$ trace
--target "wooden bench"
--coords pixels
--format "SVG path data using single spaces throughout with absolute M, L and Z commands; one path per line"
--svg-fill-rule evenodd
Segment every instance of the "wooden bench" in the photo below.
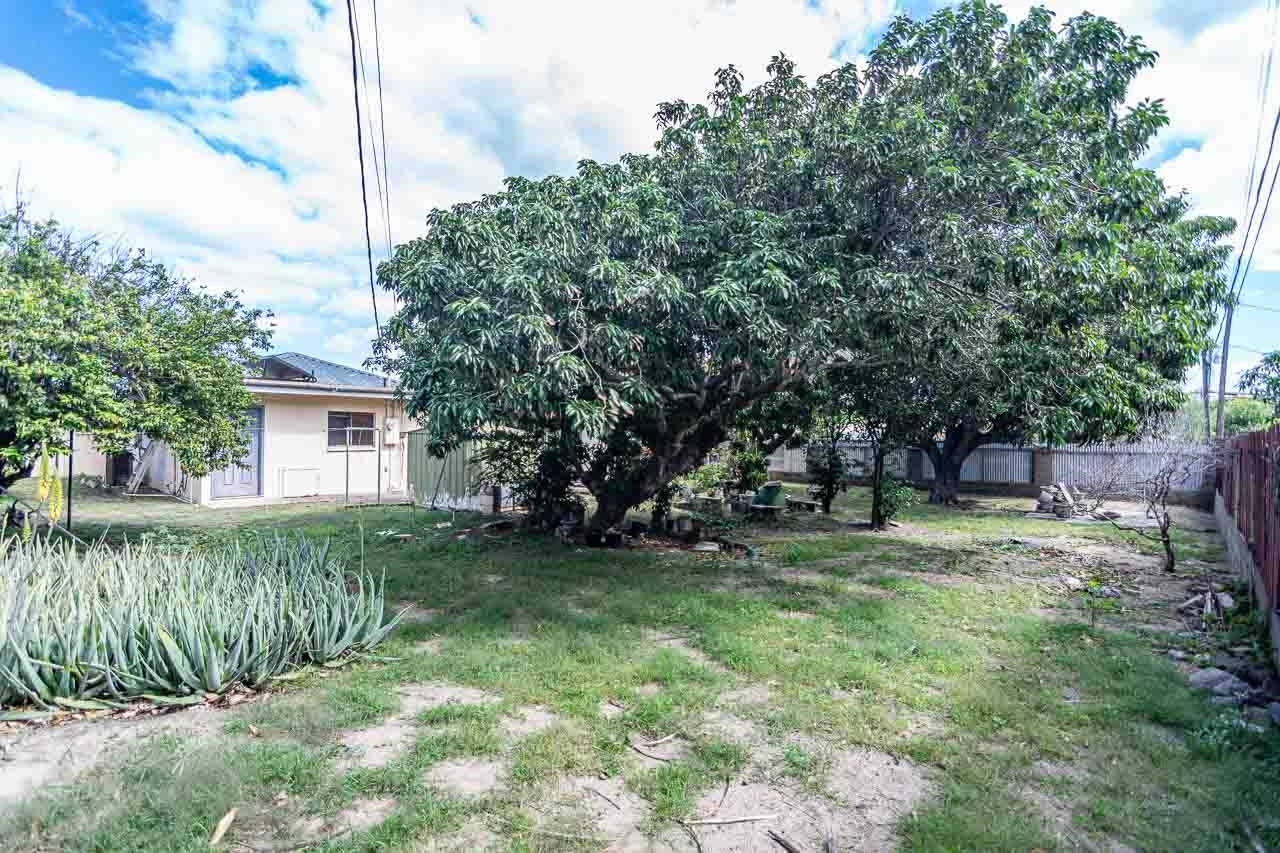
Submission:
M 815 500 L 807 500 L 788 496 L 786 499 L 786 506 L 787 510 L 798 510 L 812 513 L 817 512 L 820 506 L 819 502 Z

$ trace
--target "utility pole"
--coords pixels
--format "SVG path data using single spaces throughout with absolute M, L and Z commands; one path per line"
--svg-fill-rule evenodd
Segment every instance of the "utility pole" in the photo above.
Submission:
M 1212 349 L 1205 349 L 1202 354 L 1202 398 L 1204 421 L 1204 438 L 1206 444 L 1212 440 L 1212 424 L 1210 412 L 1210 401 L 1209 397 L 1212 367 Z
M 1228 372 L 1230 339 L 1233 315 L 1236 297 L 1228 299 L 1224 320 L 1222 350 L 1219 378 L 1216 425 L 1215 438 L 1221 442 L 1224 432 L 1225 410 L 1225 397 Z

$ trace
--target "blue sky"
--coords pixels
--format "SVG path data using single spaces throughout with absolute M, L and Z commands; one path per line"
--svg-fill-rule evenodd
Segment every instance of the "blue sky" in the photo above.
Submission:
M 345 5 L 335 13 L 330 0 L 0 0 L 0 191 L 11 192 L 17 173 L 33 206 L 77 229 L 141 246 L 211 288 L 243 290 L 246 300 L 275 310 L 277 345 L 356 364 L 367 354 L 372 328 L 355 162 Z M 384 0 L 380 5 L 392 241 L 416 236 L 428 210 L 500 188 L 503 177 L 568 171 L 579 158 L 609 159 L 651 146 L 653 104 L 676 97 L 701 98 L 716 67 L 732 62 L 758 80 L 771 53 L 786 51 L 812 76 L 865 51 L 896 13 L 924 14 L 941 4 L 932 0 L 654 0 L 650 2 L 447 0 Z M 1051 2 L 1060 19 L 1088 10 L 1111 16 L 1160 52 L 1161 63 L 1138 81 L 1134 97 L 1164 97 L 1173 120 L 1148 159 L 1172 187 L 1185 188 L 1203 212 L 1239 216 L 1256 126 L 1258 67 L 1272 24 L 1263 0 L 1108 0 Z M 1239 370 L 1279 343 L 1280 313 L 1245 307 L 1238 314 L 1230 361 Z M 1265 229 L 1244 301 L 1280 309 L 1280 215 L 1278 211 Z M 367 61 L 373 58 L 372 2 L 357 0 Z M 1021 0 L 1005 5 L 1016 19 L 1032 4 Z M 1274 112 L 1280 95 L 1277 84 L 1265 109 Z M 380 294 L 383 316 L 394 307 Z

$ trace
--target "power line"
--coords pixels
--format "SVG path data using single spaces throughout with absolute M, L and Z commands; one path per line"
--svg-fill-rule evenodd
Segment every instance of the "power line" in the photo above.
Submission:
M 1280 308 L 1255 304 L 1246 302 L 1236 302 L 1237 307 L 1246 307 L 1252 309 L 1276 313 L 1280 313 Z
M 370 139 L 370 148 L 373 160 L 379 214 L 383 219 L 383 229 L 389 244 L 389 223 L 386 218 L 385 209 L 383 183 L 383 173 L 380 167 L 377 140 L 378 136 L 375 132 L 372 108 L 366 111 L 366 122 Z M 363 50 L 363 37 L 360 29 L 358 11 L 354 15 L 354 25 L 359 61 L 360 76 L 363 82 L 365 100 L 367 105 L 370 101 L 368 78 Z
M 1277 131 L 1280 127 L 1280 107 L 1278 107 L 1270 136 L 1267 152 L 1253 197 L 1252 207 L 1248 210 L 1245 232 L 1229 286 L 1221 332 L 1222 340 L 1222 354 L 1219 378 L 1219 396 L 1215 435 L 1221 439 L 1224 429 L 1225 408 L 1223 398 L 1228 378 L 1230 338 L 1235 303 L 1244 287 L 1262 231 L 1280 170 L 1280 162 L 1273 172 L 1257 230 L 1253 230 L 1253 223 L 1258 211 L 1263 186 L 1274 154 Z M 1264 67 L 1266 76 L 1260 96 L 1263 100 L 1259 108 L 1259 123 L 1269 89 L 1271 64 L 1274 56 L 1276 36 L 1276 17 L 1280 10 L 1280 4 L 1268 0 L 1268 7 L 1271 12 L 1269 40 Z M 1251 237 L 1253 241 L 1243 273 L 1240 277 L 1241 264 Z M 1250 179 L 1254 173 L 1257 159 L 1255 152 L 1250 165 Z
M 368 203 L 363 148 L 363 136 L 360 119 L 359 82 L 358 84 L 356 36 L 353 4 L 351 0 L 347 0 L 348 24 L 351 51 L 353 91 L 355 110 L 355 126 L 360 174 L 361 192 L 366 240 L 366 246 L 370 288 L 375 324 L 375 329 L 380 337 L 380 323 L 378 312 L 372 260 L 372 244 L 369 223 Z
M 390 184 L 388 166 L 389 157 L 385 131 L 385 119 L 382 76 L 382 62 L 381 58 L 377 0 L 372 0 L 375 43 L 375 59 L 377 71 L 377 83 L 380 133 L 381 133 L 383 182 L 385 190 L 385 217 L 388 258 L 392 253 Z

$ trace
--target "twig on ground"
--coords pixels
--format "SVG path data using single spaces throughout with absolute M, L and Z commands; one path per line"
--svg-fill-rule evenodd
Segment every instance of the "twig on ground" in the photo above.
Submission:
M 596 836 L 578 835 L 531 827 L 519 827 L 509 820 L 498 818 L 503 822 L 517 831 L 563 840 L 594 843 L 600 845 L 608 844 L 612 839 Z
M 671 759 L 666 758 L 656 754 L 648 752 L 639 746 L 631 742 L 630 746 L 634 751 L 643 756 L 666 763 L 670 763 Z
M 684 821 L 681 822 L 689 826 L 718 825 L 725 825 L 750 822 L 771 821 L 777 819 L 777 815 L 771 814 L 765 814 L 761 815 L 753 815 L 725 818 L 707 818 Z
M 622 809 L 621 805 L 611 798 L 599 790 L 589 786 L 587 789 L 603 799 L 620 812 Z
M 656 747 L 673 739 L 678 736 L 678 732 L 673 732 L 673 733 L 653 741 L 642 743 L 641 745 L 647 748 L 651 748 Z
M 729 790 L 731 779 L 728 775 L 725 778 L 725 782 L 721 797 L 712 815 L 718 814 L 726 801 Z
M 790 853 L 800 853 L 800 849 L 785 838 L 773 830 L 767 830 L 767 834 L 770 839 L 774 841 L 777 845 Z
M 689 837 L 693 843 L 697 852 L 698 853 L 703 853 L 703 849 L 699 838 L 694 830 L 685 824 L 679 824 L 681 828 Z

